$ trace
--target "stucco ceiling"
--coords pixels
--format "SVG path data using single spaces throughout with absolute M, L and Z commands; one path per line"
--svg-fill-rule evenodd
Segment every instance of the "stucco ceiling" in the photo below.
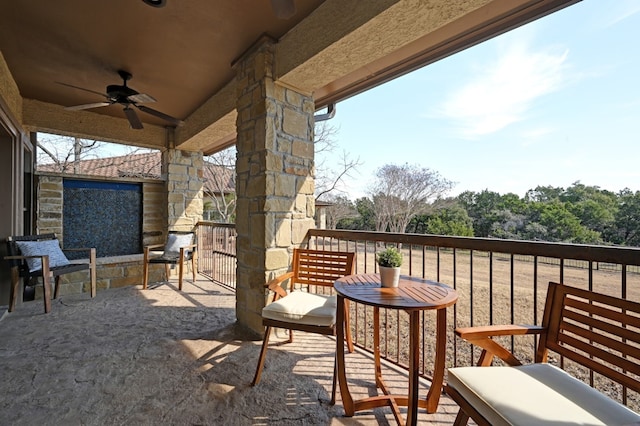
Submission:
M 320 4 L 321 0 L 298 0 L 296 14 L 285 20 L 277 18 L 268 0 L 167 0 L 165 7 L 154 8 L 138 0 L 110 0 L 104 1 L 82 0 L 1 0 L 0 5 L 0 48 L 24 97 L 67 106 L 102 101 L 97 95 L 58 84 L 65 83 L 104 93 L 106 85 L 123 83 L 116 71 L 122 68 L 133 75 L 130 86 L 157 99 L 153 108 L 184 120 L 214 92 L 234 78 L 230 64 L 264 32 L 278 39 Z M 112 105 L 93 112 L 122 117 L 122 107 Z M 143 122 L 166 124 L 160 119 L 141 113 Z
M 318 106 L 339 100 L 574 2 L 575 0 L 433 0 L 412 1 L 392 0 L 295 0 L 296 13 L 287 19 L 278 19 L 270 0 L 167 0 L 164 7 L 154 8 L 139 0 L 0 0 L 0 50 L 24 101 L 24 125 L 31 130 L 49 130 L 147 146 L 165 143 L 165 120 L 137 111 L 145 130 L 131 131 L 119 104 L 69 113 L 64 107 L 101 101 L 107 85 L 123 83 L 116 71 L 125 70 L 133 74 L 128 86 L 157 100 L 147 106 L 185 121 L 174 137 L 176 145 L 186 149 L 210 152 L 233 140 L 234 78 L 232 63 L 265 33 L 279 43 L 276 78 L 315 95 Z M 95 93 L 74 88 L 69 85 L 85 88 Z

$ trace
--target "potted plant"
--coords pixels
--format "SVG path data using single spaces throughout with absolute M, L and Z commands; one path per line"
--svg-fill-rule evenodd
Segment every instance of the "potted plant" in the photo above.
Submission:
M 383 287 L 397 287 L 398 285 L 400 273 L 400 266 L 402 265 L 403 257 L 399 250 L 395 247 L 388 247 L 377 254 L 377 261 L 380 271 L 381 283 Z

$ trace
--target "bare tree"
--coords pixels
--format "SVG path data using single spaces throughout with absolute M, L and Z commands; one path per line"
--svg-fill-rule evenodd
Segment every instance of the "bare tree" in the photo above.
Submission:
M 205 178 L 204 186 L 205 194 L 211 198 L 210 204 L 217 217 L 217 219 L 228 223 L 233 221 L 235 215 L 236 201 L 236 173 L 235 169 L 236 155 L 235 145 L 229 148 L 206 157 L 204 174 Z
M 381 167 L 376 173 L 376 178 L 369 192 L 373 201 L 376 225 L 376 230 L 403 233 L 414 216 L 427 212 L 430 208 L 430 204 L 446 194 L 452 187 L 453 183 L 441 177 L 438 173 L 427 168 L 406 164 L 401 166 L 390 164 Z
M 326 219 L 326 225 L 327 229 L 335 229 L 340 220 L 348 218 L 354 218 L 358 216 L 357 210 L 351 201 L 347 198 L 343 196 L 330 196 L 323 200 L 330 204 L 325 207 Z
M 55 164 L 56 171 L 63 173 L 78 173 L 77 168 L 78 162 L 88 158 L 100 148 L 103 143 L 95 140 L 87 140 L 75 137 L 75 138 L 53 135 L 48 135 L 44 136 L 39 133 L 37 141 L 38 151 L 37 164 Z
M 94 174 L 97 170 L 107 168 L 117 168 L 120 177 L 146 177 L 157 178 L 160 174 L 161 158 L 159 151 L 94 140 L 88 140 L 57 135 L 39 133 L 37 140 L 37 169 L 46 171 L 69 174 Z M 144 158 L 136 154 L 145 154 Z M 147 155 L 155 152 L 157 155 Z M 102 161 L 90 161 L 99 159 Z
M 334 194 L 343 194 L 347 193 L 341 187 L 345 177 L 351 177 L 351 173 L 357 170 L 357 167 L 362 164 L 359 158 L 353 159 L 344 149 L 338 163 L 334 166 L 329 166 L 331 154 L 337 149 L 337 143 L 335 137 L 339 131 L 336 127 L 329 125 L 327 121 L 323 121 L 316 124 L 315 131 L 315 156 L 316 160 L 315 164 L 316 174 L 315 182 L 316 192 L 316 200 L 325 200 Z

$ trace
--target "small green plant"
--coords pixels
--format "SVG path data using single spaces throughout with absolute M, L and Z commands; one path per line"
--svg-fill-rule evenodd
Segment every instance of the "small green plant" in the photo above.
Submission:
M 402 255 L 397 248 L 393 247 L 388 247 L 382 251 L 377 254 L 377 261 L 378 265 L 385 267 L 401 267 L 403 259 Z

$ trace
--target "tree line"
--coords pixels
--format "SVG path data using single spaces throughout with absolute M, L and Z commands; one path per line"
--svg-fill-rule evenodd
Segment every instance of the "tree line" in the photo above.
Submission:
M 640 246 L 640 191 L 634 192 L 628 189 L 614 192 L 576 182 L 567 188 L 548 186 L 539 186 L 526 192 L 523 197 L 510 193 L 502 195 L 487 189 L 480 192 L 466 191 L 454 197 L 445 196 L 452 187 L 452 183 L 430 169 L 407 165 L 386 165 L 377 171 L 367 195 L 352 201 L 344 196 L 334 196 L 327 200 L 333 204 L 327 210 L 327 228 L 334 229 L 367 230 L 508 239 L 607 245 Z

